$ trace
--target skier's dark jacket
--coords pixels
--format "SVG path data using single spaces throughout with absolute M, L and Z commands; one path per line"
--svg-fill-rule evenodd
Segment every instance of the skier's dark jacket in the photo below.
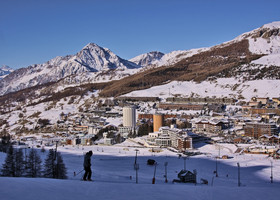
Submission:
M 84 167 L 86 168 L 87 167 L 91 167 L 91 161 L 92 151 L 88 151 L 90 152 L 87 152 L 84 158 Z

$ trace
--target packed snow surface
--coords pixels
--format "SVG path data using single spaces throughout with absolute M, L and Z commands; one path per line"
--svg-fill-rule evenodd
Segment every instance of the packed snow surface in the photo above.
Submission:
M 128 199 L 139 200 L 145 199 L 149 200 L 156 199 L 185 199 L 185 198 L 197 200 L 206 199 L 220 200 L 243 199 L 255 199 L 260 200 L 267 199 L 271 200 L 279 198 L 280 176 L 280 160 L 273 160 L 265 155 L 241 155 L 234 153 L 236 146 L 231 144 L 218 144 L 220 145 L 201 144 L 197 146 L 198 150 L 204 154 L 191 157 L 185 160 L 176 153 L 164 149 L 159 153 L 150 152 L 148 148 L 143 148 L 136 143 L 128 140 L 121 144 L 113 146 L 105 146 L 75 147 L 71 146 L 59 147 L 58 151 L 62 153 L 64 161 L 68 170 L 68 180 L 59 180 L 40 178 L 16 178 L 0 177 L 0 185 L 1 199 L 6 200 L 13 200 L 17 199 L 24 200 L 48 200 L 58 199 L 62 200 L 91 199 L 114 199 L 119 200 Z M 82 170 L 83 156 L 89 150 L 93 151 L 92 162 L 93 178 L 94 182 L 85 182 L 80 180 L 83 174 Z M 177 179 L 177 173 L 185 167 L 189 171 L 197 170 L 197 178 L 198 184 L 182 183 L 172 183 L 172 179 Z M 137 162 L 139 164 L 138 179 L 138 183 L 136 183 L 136 172 L 134 168 L 136 149 L 138 149 Z M 223 160 L 214 158 L 220 153 L 222 155 L 228 155 L 231 159 Z M 158 163 L 156 167 L 147 165 L 147 159 L 153 159 Z M 241 186 L 238 188 L 238 172 L 237 163 L 240 163 L 240 178 Z M 270 183 L 271 167 L 271 163 L 273 166 L 273 173 L 274 183 Z M 5 154 L 0 152 L 0 162 L 3 163 L 5 159 Z M 209 184 L 205 185 L 200 183 L 201 178 L 208 180 Z M 167 183 L 165 183 L 165 163 L 167 163 Z M 212 173 L 216 169 L 216 160 L 217 164 L 218 178 Z M 152 179 L 156 168 L 155 184 L 152 184 Z M 46 157 L 47 153 L 40 152 L 42 160 Z M 78 175 L 74 176 L 74 170 Z

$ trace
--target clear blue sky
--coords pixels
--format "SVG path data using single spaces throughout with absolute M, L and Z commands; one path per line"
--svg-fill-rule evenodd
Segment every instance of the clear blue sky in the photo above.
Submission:
M 0 0 L 0 66 L 4 64 L 15 69 L 33 64 L 43 63 L 57 56 L 62 56 L 74 54 L 81 50 L 85 45 L 91 42 L 110 49 L 122 58 L 129 59 L 140 54 L 155 50 L 167 53 L 176 50 L 184 50 L 212 46 L 230 40 L 243 33 L 274 21 L 280 21 L 280 0 L 274 0 L 159 0 Z

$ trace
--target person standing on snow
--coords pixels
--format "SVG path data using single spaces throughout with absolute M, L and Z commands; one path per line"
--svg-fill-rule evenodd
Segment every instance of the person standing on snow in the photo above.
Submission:
M 85 173 L 83 177 L 83 180 L 85 181 L 89 180 L 87 181 L 92 181 L 91 177 L 92 173 L 91 166 L 91 157 L 93 153 L 94 152 L 90 151 L 86 153 L 84 157 L 84 162 L 83 166 L 84 166 Z

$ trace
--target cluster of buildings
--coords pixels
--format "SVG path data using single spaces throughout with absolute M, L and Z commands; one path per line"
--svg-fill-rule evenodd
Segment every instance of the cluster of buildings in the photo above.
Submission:
M 255 139 L 267 144 L 279 144 L 280 137 L 279 133 L 280 115 L 280 98 L 254 98 L 246 105 L 242 106 L 242 110 L 245 115 L 250 116 L 252 120 L 246 122 L 244 126 L 244 135 L 251 138 Z
M 254 98 L 249 102 L 239 106 L 234 99 L 220 98 L 221 99 L 205 98 L 170 98 L 164 103 L 159 102 L 157 98 L 156 99 L 143 98 L 137 99 L 130 99 L 130 106 L 124 105 L 117 111 L 112 112 L 110 108 L 95 110 L 88 114 L 89 117 L 80 116 L 74 119 L 71 131 L 67 131 L 64 135 L 60 135 L 60 143 L 68 145 L 93 145 L 101 133 L 103 144 L 110 145 L 123 141 L 127 138 L 139 135 L 138 134 L 141 126 L 148 123 L 151 128 L 145 135 L 143 144 L 148 147 L 160 147 L 173 148 L 181 151 L 185 151 L 194 147 L 194 143 L 204 140 L 210 140 L 217 136 L 224 138 L 223 142 L 237 143 L 242 142 L 258 141 L 264 144 L 279 144 L 280 139 L 279 135 L 280 113 L 280 98 Z M 131 105 L 143 100 L 151 101 L 153 105 L 154 113 L 141 112 L 137 113 L 142 107 Z M 107 128 L 106 117 L 122 118 L 122 124 L 111 129 Z M 62 119 L 62 123 L 56 124 L 57 128 L 67 127 L 66 120 Z M 184 112 L 176 112 L 180 110 L 195 110 L 197 114 L 187 114 Z M 234 105 L 232 110 L 225 107 Z M 176 114 L 167 112 L 174 109 Z M 121 100 L 129 101 L 126 98 Z M 45 141 L 53 140 L 49 138 Z M 180 126 L 183 122 L 184 126 Z
M 280 141 L 279 127 L 280 123 L 280 98 L 253 98 L 250 102 L 240 105 L 236 108 L 237 103 L 232 99 L 217 99 L 216 102 L 212 99 L 202 98 L 197 98 L 193 99 L 189 98 L 184 99 L 176 98 L 172 98 L 169 103 L 159 104 L 159 108 L 166 109 L 173 109 L 186 110 L 191 109 L 195 110 L 204 109 L 212 109 L 212 115 L 206 115 L 201 112 L 196 116 L 186 117 L 185 119 L 191 123 L 191 129 L 189 129 L 192 135 L 182 134 L 185 130 L 179 129 L 161 127 L 153 133 L 149 134 L 148 142 L 151 144 L 160 145 L 171 146 L 180 150 L 191 148 L 193 146 L 188 144 L 181 145 L 183 141 L 188 141 L 188 143 L 198 141 L 193 139 L 193 135 L 200 136 L 204 136 L 209 138 L 213 138 L 219 136 L 223 142 L 238 143 L 242 142 L 249 143 L 255 142 L 267 145 L 279 145 Z M 159 120 L 157 115 L 154 116 L 154 128 L 159 126 L 156 124 L 163 119 Z M 233 104 L 236 110 L 230 109 L 224 110 L 225 106 L 229 106 Z M 175 141 L 173 135 L 177 136 Z M 224 103 L 222 104 L 215 104 L 217 103 Z
M 176 128 L 176 124 L 173 124 L 169 127 L 164 125 L 165 114 L 156 113 L 147 115 L 149 120 L 152 115 L 153 128 L 153 132 L 150 132 L 145 139 L 144 145 L 148 147 L 171 147 L 176 149 L 180 151 L 184 151 L 187 149 L 193 149 L 193 138 L 196 138 L 195 134 L 194 134 L 189 130 Z M 119 127 L 119 131 L 123 133 L 123 130 L 130 130 L 135 129 L 136 123 L 136 108 L 133 106 L 129 107 L 123 107 L 123 127 Z M 145 117 L 142 113 L 140 119 L 142 119 Z

